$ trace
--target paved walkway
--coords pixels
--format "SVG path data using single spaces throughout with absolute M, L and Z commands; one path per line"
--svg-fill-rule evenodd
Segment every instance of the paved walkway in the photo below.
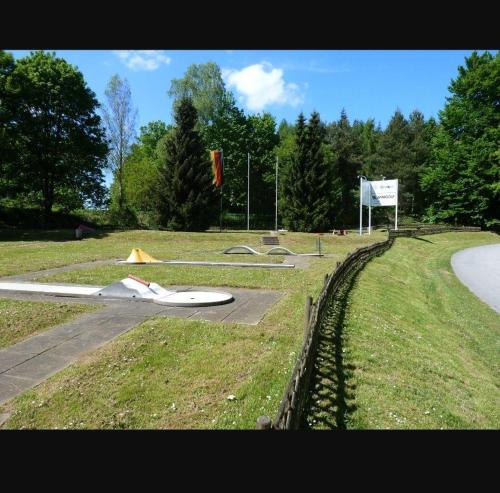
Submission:
M 210 307 L 169 307 L 143 301 L 91 299 L 71 296 L 57 296 L 31 292 L 15 292 L 3 291 L 0 297 L 20 300 L 73 303 L 96 304 L 106 305 L 101 309 L 81 316 L 77 319 L 60 325 L 6 348 L 0 350 L 0 405 L 35 386 L 72 363 L 84 354 L 96 349 L 153 316 L 178 317 L 216 322 L 256 325 L 283 294 L 279 291 L 233 288 L 223 288 L 233 293 L 234 301 L 228 304 Z M 2 280 L 29 281 L 43 276 L 101 265 L 114 264 L 116 260 L 88 262 L 12 276 L 3 277 Z M 214 288 L 185 286 L 170 286 L 175 290 L 192 290 L 219 291 L 221 287 Z
M 69 265 L 61 267 L 48 269 L 37 271 L 25 273 L 17 275 L 5 276 L 1 277 L 2 280 L 16 281 L 20 282 L 27 281 L 31 281 L 35 279 L 43 276 L 47 276 L 64 272 L 68 272 L 83 269 L 90 268 L 101 265 L 111 265 L 116 263 L 116 260 L 112 259 L 106 260 L 100 260 L 81 263 Z
M 63 324 L 4 349 L 0 351 L 0 404 L 36 385 L 67 366 L 77 359 L 81 355 L 101 346 L 152 316 L 161 311 L 163 307 L 147 303 L 137 302 L 129 303 L 111 304 L 102 309 L 92 313 L 85 314 L 74 321 Z
M 234 288 L 228 288 L 235 300 L 229 304 L 210 307 L 169 307 L 143 301 L 119 300 L 105 301 L 105 307 L 95 312 L 82 315 L 77 319 L 60 325 L 6 348 L 0 350 L 0 404 L 33 387 L 77 360 L 80 356 L 101 346 L 153 316 L 168 317 L 178 317 L 227 323 L 258 324 L 270 307 L 278 301 L 283 293 L 277 291 Z M 1 298 L 37 301 L 103 304 L 103 300 L 90 300 L 81 298 L 44 295 L 36 293 L 2 292 Z M 173 286 L 172 289 L 216 290 L 221 288 Z
M 500 313 L 500 244 L 494 244 L 477 247 L 469 248 L 456 253 L 451 257 L 451 264 L 454 271 L 459 280 L 465 285 L 479 298 L 495 310 Z

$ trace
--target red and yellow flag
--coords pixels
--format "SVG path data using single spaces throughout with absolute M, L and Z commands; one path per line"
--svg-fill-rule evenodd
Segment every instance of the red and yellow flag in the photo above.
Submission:
M 223 184 L 223 172 L 222 159 L 222 155 L 221 151 L 217 150 L 210 151 L 210 155 L 212 163 L 212 169 L 214 177 L 212 183 L 218 187 Z

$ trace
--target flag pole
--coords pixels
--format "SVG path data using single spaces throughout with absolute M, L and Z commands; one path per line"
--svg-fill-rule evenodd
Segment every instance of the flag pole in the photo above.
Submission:
M 278 179 L 278 172 L 279 158 L 280 157 L 276 156 L 276 169 L 275 198 L 275 230 L 277 233 L 278 229 Z
M 221 147 L 221 155 L 222 175 L 222 181 L 220 189 L 220 233 L 222 230 L 222 216 L 223 192 L 224 172 L 224 163 L 223 150 Z
M 250 206 L 249 208 L 250 202 L 250 198 L 249 194 L 250 188 L 250 153 L 248 153 L 247 175 L 247 231 L 249 231 L 249 214 Z

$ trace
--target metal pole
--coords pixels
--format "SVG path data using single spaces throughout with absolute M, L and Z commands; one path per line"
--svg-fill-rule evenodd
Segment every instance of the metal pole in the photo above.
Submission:
M 220 233 L 222 230 L 222 213 L 223 195 L 223 191 L 224 171 L 224 165 L 223 150 L 221 147 L 221 154 L 222 174 L 222 181 L 223 179 L 220 189 Z
M 362 178 L 360 175 L 360 221 L 359 230 L 359 234 L 362 235 Z
M 396 190 L 396 202 L 395 219 L 395 230 L 398 230 L 397 224 L 398 206 L 398 199 L 399 185 L 399 181 L 397 178 L 396 183 L 397 181 Z
M 250 199 L 249 195 L 250 187 L 250 155 L 248 152 L 248 157 L 247 176 L 247 231 L 249 231 L 249 213 L 250 207 L 249 209 Z
M 277 233 L 278 229 L 278 179 L 278 172 L 279 158 L 280 157 L 276 156 L 276 170 L 275 191 L 275 230 Z
M 369 215 L 368 232 L 370 236 L 371 234 L 371 191 L 369 188 Z

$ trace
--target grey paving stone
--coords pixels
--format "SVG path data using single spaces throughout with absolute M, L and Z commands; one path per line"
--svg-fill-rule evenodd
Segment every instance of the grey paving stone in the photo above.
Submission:
M 26 361 L 2 374 L 1 377 L 8 376 L 26 378 L 38 381 L 45 379 L 68 365 L 68 360 L 67 358 L 52 356 L 46 353 L 45 353 Z
M 255 295 L 252 300 L 252 297 L 237 310 L 233 312 L 223 319 L 223 322 L 228 323 L 236 323 L 254 325 L 258 324 L 262 319 L 270 308 L 278 301 L 281 296 L 281 293 L 271 292 L 266 292 L 268 293 Z
M 238 311 L 248 300 L 245 300 L 240 296 L 235 295 L 235 300 L 234 302 L 223 305 L 211 307 L 202 307 L 198 308 L 198 312 L 189 318 L 216 322 L 221 322 L 227 317 L 234 312 Z
M 101 346 L 107 342 L 107 340 L 101 339 L 83 340 L 79 337 L 76 337 L 63 343 L 52 349 L 48 350 L 45 354 L 72 361 L 76 360 L 82 355 L 91 351 Z
M 11 350 L 24 353 L 28 353 L 39 354 L 52 347 L 54 347 L 70 337 L 62 331 L 63 330 L 52 329 L 42 334 L 34 336 L 24 341 L 22 341 L 10 347 Z
M 224 291 L 232 293 L 234 297 L 233 303 L 212 307 L 168 307 L 148 302 L 117 300 L 92 300 L 76 298 L 68 298 L 63 301 L 105 304 L 104 308 L 95 312 L 83 315 L 77 319 L 55 327 L 44 333 L 17 344 L 0 352 L 0 404 L 36 385 L 77 359 L 82 355 L 99 347 L 152 317 L 178 317 L 228 323 L 257 324 L 272 305 L 278 301 L 282 294 L 276 291 L 221 287 L 170 286 L 169 288 L 189 290 Z M 59 302 L 64 300 L 53 297 L 38 295 L 38 298 L 32 293 L 16 294 L 15 299 L 38 299 L 45 301 Z M 55 271 L 72 270 L 73 265 L 58 269 L 51 269 L 50 273 Z M 32 278 L 27 275 L 22 275 L 27 279 Z
M 164 307 L 161 313 L 160 313 L 155 316 L 168 317 L 174 317 L 189 318 L 200 309 L 196 307 Z
M 10 416 L 10 413 L 1 413 L 0 416 L 0 427 L 7 421 Z
M 1 374 L 0 377 L 0 404 L 1 404 L 22 393 L 37 384 L 36 380 L 23 378 L 18 378 Z
M 95 267 L 95 266 L 111 264 L 115 263 L 115 259 L 109 259 L 107 260 L 99 260 L 75 264 L 65 266 L 61 267 L 32 272 L 25 273 L 17 275 L 6 276 L 1 279 L 10 280 L 29 281 L 39 277 L 47 276 L 59 273 Z
M 21 363 L 35 356 L 36 355 L 32 353 L 20 352 L 8 349 L 0 351 L 0 374 Z

